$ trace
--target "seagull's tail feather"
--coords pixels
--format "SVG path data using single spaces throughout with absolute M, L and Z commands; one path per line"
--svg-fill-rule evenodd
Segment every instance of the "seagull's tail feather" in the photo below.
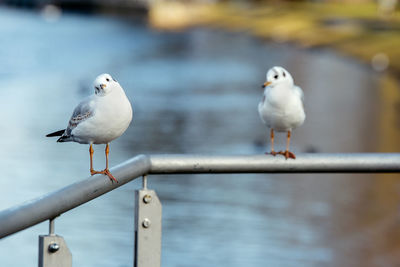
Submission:
M 61 136 L 57 141 L 58 142 L 67 142 L 72 141 L 71 136 L 66 134 L 65 132 L 65 128 L 64 130 L 60 130 L 46 135 L 46 137 L 50 137 Z
M 47 136 L 45 137 L 49 137 L 62 136 L 65 131 L 65 129 L 61 130 L 45 135 Z

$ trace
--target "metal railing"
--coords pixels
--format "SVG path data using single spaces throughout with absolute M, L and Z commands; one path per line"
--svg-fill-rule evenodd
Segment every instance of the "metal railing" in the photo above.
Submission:
M 111 169 L 114 176 L 118 179 L 119 183 L 112 183 L 102 175 L 96 175 L 70 185 L 38 198 L 10 208 L 0 212 L 0 239 L 47 220 L 54 224 L 54 218 L 72 209 L 104 194 L 137 178 L 149 174 L 216 173 L 368 173 L 387 173 L 400 172 L 400 153 L 355 153 L 353 154 L 298 154 L 296 160 L 286 160 L 280 156 L 275 157 L 262 155 L 223 156 L 209 155 L 139 155 Z M 143 202 L 149 204 L 145 199 L 157 198 L 154 191 L 147 189 L 144 182 L 144 188 L 137 191 L 137 196 L 144 192 Z M 136 218 L 136 228 L 146 227 L 146 221 L 140 221 Z M 135 256 L 135 266 L 143 266 L 137 262 Z M 136 210 L 136 216 L 140 215 L 141 210 Z M 54 237 L 54 232 L 49 234 Z M 136 240 L 136 248 L 139 245 Z M 46 266 L 45 263 L 39 266 Z

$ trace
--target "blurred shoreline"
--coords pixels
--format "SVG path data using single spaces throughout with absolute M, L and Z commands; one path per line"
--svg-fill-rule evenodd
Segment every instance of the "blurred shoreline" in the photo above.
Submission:
M 399 10 L 387 11 L 382 11 L 379 5 L 373 2 L 359 3 L 343 3 L 325 2 L 321 3 L 309 2 L 248 2 L 250 3 L 232 1 L 210 4 L 198 2 L 156 1 L 149 8 L 149 22 L 152 27 L 163 30 L 180 30 L 191 27 L 204 26 L 238 32 L 245 32 L 256 37 L 278 43 L 293 43 L 304 48 L 317 48 L 326 47 L 333 48 L 346 55 L 354 57 L 369 65 L 378 72 L 388 70 L 396 75 L 400 74 L 400 55 L 397 50 L 400 45 L 400 36 L 398 32 L 400 28 L 400 14 Z

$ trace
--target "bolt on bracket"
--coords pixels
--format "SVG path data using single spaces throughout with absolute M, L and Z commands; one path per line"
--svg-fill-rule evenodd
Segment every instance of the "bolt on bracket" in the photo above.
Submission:
M 55 266 L 60 267 L 72 267 L 72 255 L 63 237 L 54 234 L 52 235 L 39 235 L 39 260 L 38 267 L 53 267 Z

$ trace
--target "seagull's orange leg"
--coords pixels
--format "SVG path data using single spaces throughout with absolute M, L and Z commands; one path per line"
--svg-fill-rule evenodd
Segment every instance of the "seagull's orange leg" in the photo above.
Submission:
M 94 175 L 96 173 L 93 168 L 93 155 L 94 151 L 91 143 L 89 148 L 90 158 L 90 171 L 91 175 Z
M 296 158 L 295 154 L 289 151 L 290 141 L 291 136 L 291 132 L 289 129 L 287 136 L 286 151 L 281 151 L 278 153 L 284 155 L 286 159 L 290 158 L 294 159 Z
M 117 184 L 118 183 L 117 179 L 111 174 L 108 168 L 108 161 L 109 149 L 109 145 L 108 142 L 105 149 L 106 161 L 106 168 L 102 171 L 97 171 L 93 170 L 93 162 L 92 158 L 93 152 L 92 144 L 91 144 L 89 149 L 90 155 L 90 169 L 91 175 L 98 174 L 104 174 L 108 176 L 113 183 L 114 180 Z
M 109 143 L 107 143 L 106 146 L 105 150 L 106 160 L 106 170 L 108 170 L 108 163 L 109 149 Z
M 116 181 L 114 182 L 118 183 L 118 181 L 110 172 L 108 168 L 108 164 L 109 148 L 109 143 L 107 143 L 106 146 L 105 150 L 106 160 L 106 167 L 104 171 L 103 170 L 104 174 L 105 174 L 109 177 L 111 181 Z
M 274 156 L 278 155 L 276 154 L 278 153 L 274 151 L 274 131 L 271 127 L 270 135 L 271 145 L 271 150 L 270 154 Z

